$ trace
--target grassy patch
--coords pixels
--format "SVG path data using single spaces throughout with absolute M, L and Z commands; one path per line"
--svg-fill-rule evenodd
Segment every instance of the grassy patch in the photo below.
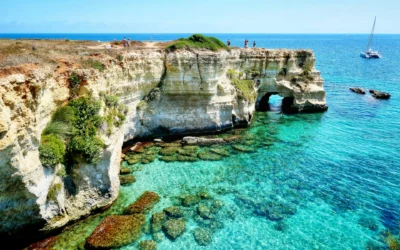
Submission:
M 53 134 L 48 134 L 50 135 L 44 135 L 41 139 L 41 143 L 39 149 L 40 155 L 40 159 L 43 165 L 52 166 L 56 165 L 62 162 L 63 162 L 66 150 L 64 143 L 59 137 Z
M 82 65 L 87 68 L 93 68 L 99 70 L 101 72 L 103 72 L 105 68 L 105 65 L 99 61 L 91 59 L 87 59 L 89 60 L 83 61 Z
M 244 99 L 250 102 L 254 102 L 257 94 L 254 88 L 254 81 L 252 80 L 239 80 L 238 78 L 234 78 L 232 81 L 233 86 L 234 85 L 239 97 Z
M 229 50 L 229 49 L 223 42 L 218 39 L 214 37 L 209 37 L 199 34 L 195 34 L 187 38 L 182 38 L 176 41 L 170 45 L 166 47 L 167 52 L 168 51 L 173 51 L 181 49 L 185 49 L 189 48 L 196 49 L 207 49 L 213 51 L 217 51 L 221 49 L 224 49 Z
M 47 200 L 50 201 L 56 201 L 57 195 L 60 190 L 61 192 L 62 187 L 62 184 L 58 183 L 53 185 L 49 188 L 49 190 L 47 196 Z

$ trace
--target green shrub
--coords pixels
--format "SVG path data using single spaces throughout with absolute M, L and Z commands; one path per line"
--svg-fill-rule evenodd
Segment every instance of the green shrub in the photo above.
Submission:
M 88 97 L 82 97 L 77 99 L 72 100 L 69 104 L 70 107 L 74 108 L 76 117 L 73 123 L 73 133 L 76 134 L 88 136 L 95 136 L 97 132 L 97 128 L 100 126 L 102 118 L 98 114 L 100 110 L 101 106 L 100 102 Z
M 118 96 L 106 95 L 105 96 L 105 103 L 107 107 L 117 107 L 119 102 L 119 100 Z
M 223 42 L 218 39 L 214 37 L 209 37 L 199 34 L 195 34 L 187 38 L 182 38 L 176 41 L 172 44 L 166 47 L 166 50 L 170 51 L 174 51 L 180 49 L 189 48 L 202 49 L 206 49 L 214 51 L 219 51 L 217 50 L 224 49 L 229 50 L 229 49 Z
M 74 72 L 74 73 L 71 74 L 68 79 L 69 82 L 73 93 L 74 95 L 78 95 L 79 88 L 81 83 L 81 80 L 78 74 Z
M 232 84 L 234 85 L 239 97 L 251 102 L 254 102 L 256 97 L 256 92 L 254 88 L 254 81 L 252 80 L 240 80 L 236 78 L 232 80 Z
M 48 166 L 53 166 L 63 162 L 65 154 L 65 146 L 63 141 L 57 136 L 52 134 L 47 134 L 49 135 L 43 135 L 41 138 L 41 143 L 39 147 L 39 153 L 40 159 L 42 164 Z
M 124 57 L 122 57 L 124 56 L 120 54 L 118 55 L 117 56 L 117 60 L 122 61 Z
M 92 163 L 94 164 L 99 162 L 102 151 L 104 144 L 101 140 L 102 139 L 92 136 L 77 135 L 73 137 L 72 137 L 70 141 L 68 146 L 68 150 L 72 156 L 76 159 L 82 158 L 88 163 Z

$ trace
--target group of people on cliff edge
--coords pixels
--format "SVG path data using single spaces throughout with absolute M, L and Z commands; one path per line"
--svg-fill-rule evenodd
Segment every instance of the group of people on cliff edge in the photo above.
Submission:
M 250 42 L 246 39 L 245 38 L 244 44 L 244 48 L 248 48 L 248 43 Z M 231 43 L 230 39 L 228 39 L 227 44 L 228 47 L 230 47 Z M 256 41 L 253 41 L 253 48 L 256 48 Z

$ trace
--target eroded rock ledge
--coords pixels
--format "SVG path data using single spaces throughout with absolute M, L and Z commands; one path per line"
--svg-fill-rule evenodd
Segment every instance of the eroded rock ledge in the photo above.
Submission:
M 156 49 L 124 52 L 123 57 L 118 59 L 110 55 L 92 55 L 104 65 L 105 70 L 101 72 L 96 69 L 81 69 L 72 63 L 59 60 L 56 68 L 49 64 L 40 64 L 18 66 L 20 71 L 15 68 L 0 69 L 0 202 L 0 231 L 1 235 L 10 234 L 32 225 L 37 225 L 36 229 L 51 230 L 62 226 L 72 220 L 78 219 L 94 210 L 111 204 L 117 198 L 120 184 L 118 177 L 123 142 L 141 136 L 156 134 L 190 134 L 221 131 L 248 124 L 256 108 L 264 110 L 270 95 L 277 94 L 283 97 L 286 110 L 290 112 L 319 112 L 327 109 L 322 79 L 314 67 L 315 60 L 312 50 L 298 50 L 234 49 L 227 51 L 212 52 L 201 50 L 182 50 L 170 53 Z M 81 95 L 90 92 L 95 98 L 102 92 L 119 96 L 120 100 L 130 108 L 125 123 L 111 134 L 102 136 L 105 146 L 101 161 L 98 165 L 82 164 L 65 180 L 55 174 L 56 170 L 43 167 L 40 161 L 38 149 L 42 132 L 57 107 L 64 105 L 73 97 L 68 78 L 74 71 L 83 81 L 78 90 Z M 54 201 L 47 200 L 50 187 L 59 182 L 62 186 Z M 72 185 L 75 192 L 68 192 L 65 185 Z

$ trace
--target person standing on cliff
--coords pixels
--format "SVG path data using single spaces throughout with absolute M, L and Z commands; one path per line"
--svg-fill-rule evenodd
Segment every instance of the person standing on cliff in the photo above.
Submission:
M 248 40 L 246 39 L 244 43 L 244 48 L 248 48 Z
M 127 41 L 125 36 L 123 40 L 122 39 L 123 47 L 125 47 L 127 46 Z
M 254 41 L 253 44 L 253 48 L 256 48 L 256 41 Z
M 227 44 L 228 48 L 231 44 L 231 43 L 229 39 L 228 38 Z
M 127 43 L 128 47 L 132 46 L 131 45 L 131 40 L 132 39 L 128 38 Z

